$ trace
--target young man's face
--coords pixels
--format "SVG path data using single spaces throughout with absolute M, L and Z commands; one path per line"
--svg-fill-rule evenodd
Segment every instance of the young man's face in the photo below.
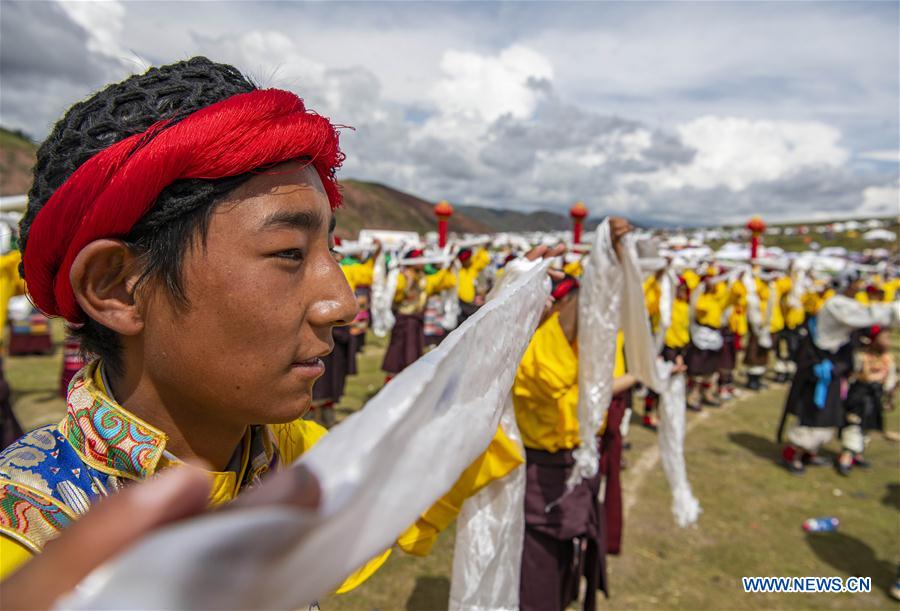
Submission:
M 287 162 L 246 182 L 213 211 L 205 246 L 200 241 L 185 253 L 183 274 L 189 309 L 181 311 L 158 287 L 149 299 L 143 336 L 144 367 L 164 401 L 187 408 L 203 417 L 229 420 L 237 424 L 288 422 L 301 416 L 310 406 L 313 383 L 324 371 L 320 360 L 333 349 L 332 326 L 352 322 L 358 305 L 332 253 L 332 213 L 322 183 L 314 169 Z

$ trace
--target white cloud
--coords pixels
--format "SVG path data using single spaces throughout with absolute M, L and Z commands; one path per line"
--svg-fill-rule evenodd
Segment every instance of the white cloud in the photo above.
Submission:
M 125 8 L 119 0 L 108 0 L 96 1 L 71 1 L 58 3 L 65 13 L 88 33 L 88 50 L 112 58 L 120 60 L 131 55 L 122 45 L 123 41 L 123 23 L 125 12 Z
M 876 216 L 889 215 L 900 216 L 900 180 L 896 184 L 866 188 L 863 192 L 863 203 L 857 212 L 861 215 L 871 215 Z
M 704 116 L 679 126 L 677 131 L 685 145 L 696 150 L 696 155 L 691 163 L 671 170 L 666 170 L 648 179 L 656 188 L 669 189 L 691 188 L 707 189 L 724 186 L 739 192 L 755 182 L 771 182 L 790 175 L 804 168 L 818 166 L 839 167 L 848 161 L 849 153 L 839 145 L 841 134 L 836 128 L 821 123 L 754 120 L 735 117 Z
M 876 161 L 900 163 L 900 150 L 878 150 L 874 151 L 870 151 L 864 152 L 858 155 L 861 158 Z
M 530 49 L 519 46 L 513 46 L 502 51 L 499 55 L 491 56 L 453 50 L 446 51 L 439 65 L 444 75 L 433 88 L 432 99 L 435 105 L 442 113 L 490 122 L 508 113 L 517 118 L 527 117 L 534 111 L 540 94 L 529 82 L 535 79 L 553 80 L 553 67 L 546 58 Z

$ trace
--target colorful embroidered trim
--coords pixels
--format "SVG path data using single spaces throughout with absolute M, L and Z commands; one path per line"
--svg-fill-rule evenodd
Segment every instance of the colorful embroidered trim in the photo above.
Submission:
M 27 487 L 4 480 L 0 480 L 0 532 L 4 533 L 34 552 L 39 553 L 47 542 L 58 536 L 59 532 L 73 521 L 74 517 L 58 502 Z

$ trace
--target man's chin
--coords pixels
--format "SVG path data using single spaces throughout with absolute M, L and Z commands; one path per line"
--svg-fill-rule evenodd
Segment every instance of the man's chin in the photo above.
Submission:
M 307 394 L 300 398 L 294 398 L 289 402 L 280 404 L 278 407 L 267 414 L 266 424 L 280 424 L 292 422 L 305 416 L 311 410 L 311 396 Z

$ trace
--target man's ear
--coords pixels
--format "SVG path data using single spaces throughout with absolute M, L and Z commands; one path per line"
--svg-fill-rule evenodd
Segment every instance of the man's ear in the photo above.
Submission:
M 101 239 L 88 243 L 76 256 L 70 271 L 70 282 L 78 304 L 89 318 L 123 336 L 136 335 L 142 331 L 144 322 L 135 293 L 135 289 L 140 273 L 134 253 L 123 241 L 110 239 Z

